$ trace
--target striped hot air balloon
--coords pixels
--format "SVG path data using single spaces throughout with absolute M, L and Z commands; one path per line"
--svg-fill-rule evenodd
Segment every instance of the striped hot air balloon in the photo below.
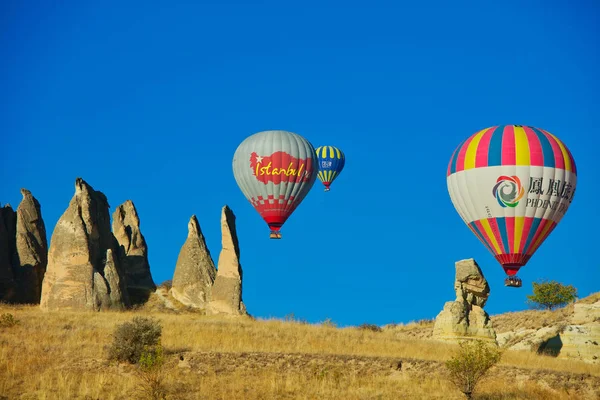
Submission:
M 339 148 L 332 146 L 321 146 L 316 149 L 319 164 L 318 167 L 318 177 L 325 187 L 325 191 L 330 191 L 330 186 L 339 175 L 343 169 L 345 164 L 345 155 Z
M 233 174 L 238 185 L 245 196 L 269 226 L 271 230 L 270 238 L 275 239 L 281 239 L 280 228 L 302 201 L 311 189 L 317 177 L 316 156 L 314 148 L 310 142 L 300 135 L 291 132 L 280 130 L 270 130 L 256 133 L 245 139 L 236 149 L 233 159 Z
M 575 161 L 565 144 L 551 133 L 535 127 L 516 125 L 488 127 L 472 135 L 455 150 L 447 169 L 447 184 L 451 200 L 461 218 L 500 263 L 508 276 L 504 283 L 508 286 L 521 286 L 521 281 L 516 275 L 517 271 L 524 266 L 564 216 L 573 199 L 577 181 L 577 173 Z

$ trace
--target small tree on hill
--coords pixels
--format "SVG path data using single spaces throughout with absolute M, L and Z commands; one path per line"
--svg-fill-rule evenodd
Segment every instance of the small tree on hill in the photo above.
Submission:
M 446 369 L 448 370 L 450 381 L 453 383 L 466 395 L 467 399 L 471 399 L 476 386 L 488 371 L 492 367 L 500 361 L 502 352 L 496 346 L 487 344 L 483 341 L 478 339 L 476 340 L 459 342 L 460 348 L 457 354 L 445 363 Z
M 122 323 L 116 327 L 113 336 L 113 341 L 108 350 L 109 359 L 121 362 L 125 361 L 134 364 L 138 363 L 142 355 L 155 350 L 160 347 L 160 341 L 162 332 L 162 328 L 159 322 L 151 318 L 136 316 L 129 322 Z
M 577 298 L 577 289 L 571 285 L 566 286 L 558 282 L 542 280 L 543 281 L 533 282 L 533 295 L 527 295 L 527 302 L 534 308 L 550 310 L 557 307 L 563 306 L 573 301 Z

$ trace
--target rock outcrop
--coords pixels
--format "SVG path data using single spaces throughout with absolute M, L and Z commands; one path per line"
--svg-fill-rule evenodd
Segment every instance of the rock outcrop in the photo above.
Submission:
M 496 343 L 496 335 L 488 314 L 483 309 L 490 292 L 489 286 L 475 260 L 469 259 L 455 262 L 456 271 L 454 288 L 456 293 L 456 301 L 446 302 L 443 309 L 436 318 L 433 331 L 433 339 L 447 341 L 458 341 L 466 339 L 482 339 Z
M 558 358 L 573 359 L 595 364 L 600 364 L 600 299 L 594 303 L 588 304 L 578 303 L 574 304 L 574 311 L 569 325 L 567 325 L 559 331 L 558 335 L 552 338 L 540 348 L 542 350 L 549 349 L 551 353 L 558 353 Z
M 246 315 L 246 309 L 242 299 L 242 270 L 239 260 L 240 256 L 240 252 L 235 223 L 235 216 L 232 211 L 228 206 L 224 206 L 222 210 L 221 222 L 222 240 L 222 249 L 220 253 L 218 264 L 217 275 L 211 291 L 211 297 L 209 313 L 214 314 L 242 315 Z
M 0 209 L 0 301 L 15 303 L 39 303 L 42 283 L 47 263 L 47 242 L 45 226 L 42 217 L 40 204 L 27 189 L 21 189 L 22 199 L 16 211 L 8 204 Z
M 170 292 L 173 297 L 182 304 L 198 309 L 205 310 L 210 299 L 210 295 L 211 287 L 215 281 L 216 271 L 214 264 L 199 225 L 197 218 L 193 215 L 188 224 L 188 235 L 186 240 L 180 251 L 177 261 Z
M 34 304 L 38 304 L 40 301 L 42 283 L 47 265 L 47 260 L 48 246 L 45 225 L 41 213 L 41 207 L 36 198 L 32 196 L 31 192 L 26 189 L 21 189 L 21 193 L 23 198 L 17 209 L 16 228 L 16 245 L 17 261 L 13 267 L 15 278 L 18 284 L 19 302 Z
M 75 194 L 66 210 L 57 223 L 51 238 L 47 268 L 42 287 L 40 307 L 45 310 L 63 309 L 96 310 L 107 308 L 119 308 L 130 305 L 126 290 L 123 290 L 123 274 L 114 255 L 118 244 L 110 229 L 109 205 L 105 194 L 95 190 L 82 179 L 77 177 L 75 184 Z
M 600 364 L 600 323 L 592 323 L 594 324 L 572 325 L 568 325 L 558 336 L 562 344 L 559 354 L 559 358 L 574 359 L 590 363 Z
M 152 278 L 148 258 L 148 248 L 144 237 L 140 229 L 140 221 L 135 206 L 131 200 L 128 200 L 117 207 L 113 215 L 113 220 L 112 224 L 113 232 L 119 246 L 118 256 L 119 262 L 125 275 L 128 294 L 133 304 L 137 304 L 144 303 L 148 298 L 152 292 L 156 290 L 156 286 Z
M 94 273 L 94 279 L 99 281 L 97 287 L 102 289 L 103 296 L 102 298 L 101 305 L 106 308 L 121 309 L 125 308 L 130 302 L 122 300 L 124 299 L 128 300 L 128 289 L 126 285 L 126 278 L 124 273 L 120 273 L 118 267 L 119 263 L 112 250 L 113 249 L 107 249 L 105 258 L 106 262 L 104 266 L 104 276 L 97 272 Z M 106 288 L 100 285 L 106 282 Z
M 530 321 L 541 320 L 543 326 L 530 326 L 508 329 L 497 335 L 498 344 L 502 347 L 514 350 L 525 350 L 565 359 L 574 359 L 590 363 L 600 364 L 600 302 L 598 294 L 553 311 L 538 310 L 515 313 L 512 318 Z M 506 317 L 496 315 L 495 320 Z
M 489 285 L 477 263 L 472 259 L 457 261 L 455 264 L 456 273 L 454 286 L 456 294 L 456 301 L 464 301 L 469 304 L 483 308 L 489 296 L 490 290 Z
M 17 296 L 17 285 L 14 277 L 12 265 L 15 251 L 16 217 L 16 214 L 10 205 L 8 204 L 0 208 L 0 301 L 5 302 L 11 302 L 15 300 Z

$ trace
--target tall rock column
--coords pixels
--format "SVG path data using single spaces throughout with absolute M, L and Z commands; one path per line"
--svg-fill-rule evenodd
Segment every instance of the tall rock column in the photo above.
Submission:
M 41 206 L 35 197 L 26 189 L 21 189 L 21 193 L 23 198 L 17 209 L 16 232 L 16 250 L 18 263 L 13 268 L 19 289 L 19 301 L 24 303 L 37 304 L 40 302 L 42 284 L 47 265 L 47 258 L 48 246 L 45 225 L 41 213 Z
M 128 200 L 117 207 L 113 215 L 112 229 L 119 246 L 118 258 L 125 276 L 127 289 L 131 301 L 136 304 L 145 302 L 152 292 L 156 290 L 156 286 L 152 278 L 148 258 L 148 248 L 140 229 L 140 220 L 135 206 L 131 200 Z
M 488 315 L 483 308 L 489 296 L 490 288 L 481 270 L 473 258 L 455 262 L 456 271 L 454 288 L 457 296 L 455 301 L 446 302 L 443 309 L 436 318 L 433 331 L 433 339 L 448 341 L 457 341 L 472 338 L 476 338 L 496 342 L 496 334 Z
M 103 193 L 96 191 L 81 178 L 77 178 L 75 184 L 75 194 L 66 210 L 57 223 L 51 238 L 47 268 L 42 287 L 40 308 L 45 310 L 62 309 L 97 310 L 109 307 L 119 308 L 130 305 L 126 291 L 124 277 L 114 257 L 116 246 L 116 241 L 110 229 L 110 219 L 108 201 Z M 107 264 L 111 283 L 107 278 Z
M 180 251 L 177 261 L 172 283 L 171 294 L 174 298 L 183 304 L 198 309 L 205 309 L 210 299 L 210 291 L 215 279 L 216 271 L 213 260 L 207 247 L 197 219 L 193 214 L 188 224 L 188 235 L 186 240 Z
M 12 265 L 15 251 L 15 246 L 16 216 L 14 211 L 10 205 L 8 204 L 0 208 L 0 301 L 5 302 L 13 302 L 17 297 L 17 285 L 14 277 Z
M 246 309 L 242 301 L 242 269 L 239 261 L 240 253 L 235 224 L 235 216 L 232 211 L 228 206 L 224 206 L 222 210 L 221 222 L 222 238 L 222 248 L 218 262 L 217 275 L 211 291 L 211 300 L 209 309 L 209 313 L 216 314 L 243 315 L 246 314 Z

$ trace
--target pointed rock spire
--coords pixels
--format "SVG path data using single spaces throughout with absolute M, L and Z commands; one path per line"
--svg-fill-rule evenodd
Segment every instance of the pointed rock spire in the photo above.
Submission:
M 222 249 L 219 257 L 217 275 L 211 293 L 210 313 L 215 314 L 220 314 L 241 315 L 246 314 L 246 310 L 242 300 L 242 270 L 239 260 L 240 252 L 235 223 L 235 216 L 231 209 L 227 205 L 222 208 L 221 220 L 222 242 Z
M 127 200 L 122 205 L 118 206 L 113 214 L 112 228 L 119 247 L 118 256 L 122 269 L 125 275 L 127 290 L 130 298 L 133 303 L 143 303 L 156 288 L 154 281 L 153 281 L 148 260 L 148 248 L 144 237 L 140 229 L 140 220 L 134 204 L 131 200 Z
M 171 295 L 182 304 L 196 308 L 202 309 L 206 308 L 206 304 L 210 299 L 210 289 L 215 279 L 216 271 L 214 264 L 199 225 L 197 218 L 193 214 L 188 224 L 188 235 L 186 240 L 179 253 L 172 282 Z
M 42 287 L 40 307 L 45 310 L 54 309 L 76 309 L 99 310 L 103 308 L 116 306 L 106 299 L 116 289 L 107 279 L 105 269 L 109 248 L 113 254 L 117 243 L 110 229 L 109 205 L 105 195 L 95 190 L 81 178 L 77 178 L 75 184 L 75 193 L 68 207 L 58 221 L 52 234 L 48 256 L 48 264 Z M 122 295 L 123 306 L 129 306 L 129 299 L 125 291 Z M 114 269 L 119 276 L 119 281 L 123 280 L 119 266 L 115 265 Z M 116 263 L 113 256 L 110 261 Z
M 17 285 L 14 277 L 12 265 L 15 248 L 16 214 L 10 205 L 8 204 L 0 208 L 0 301 L 5 302 L 11 302 L 17 299 Z
M 47 265 L 47 260 L 48 246 L 45 226 L 41 212 L 41 207 L 37 199 L 26 189 L 21 189 L 21 193 L 23 198 L 17 209 L 16 238 L 16 250 L 18 263 L 13 267 L 19 288 L 19 301 L 24 303 L 37 304 L 40 302 L 41 290 L 43 280 Z

